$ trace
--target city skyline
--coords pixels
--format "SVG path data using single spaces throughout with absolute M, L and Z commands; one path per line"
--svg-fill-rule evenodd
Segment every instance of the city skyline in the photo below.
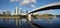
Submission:
M 20 7 L 25 14 L 26 10 L 29 11 L 30 11 L 37 8 L 47 4 L 56 2 L 60 2 L 60 0 L 0 0 L 0 10 L 5 10 L 5 9 L 9 10 L 13 15 L 14 13 L 14 11 L 17 6 L 20 10 Z M 59 14 L 60 10 L 59 9 L 58 10 L 54 10 L 51 12 L 48 13 L 59 15 L 60 13 Z M 40 12 L 41 14 L 45 14 L 45 12 Z

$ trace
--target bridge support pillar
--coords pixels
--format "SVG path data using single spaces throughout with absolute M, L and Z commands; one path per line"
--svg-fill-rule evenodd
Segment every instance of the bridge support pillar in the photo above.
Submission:
M 31 14 L 28 14 L 28 21 L 31 21 Z

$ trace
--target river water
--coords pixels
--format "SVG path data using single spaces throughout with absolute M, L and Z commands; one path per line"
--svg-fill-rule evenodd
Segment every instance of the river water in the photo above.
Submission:
M 10 18 L 6 20 L 5 18 L 0 18 L 0 27 L 2 27 L 6 28 L 4 27 L 9 28 L 17 28 L 15 27 L 22 28 L 20 27 L 27 28 L 32 28 L 32 26 L 26 22 L 26 19 L 23 19 L 22 21 L 22 25 L 19 18 L 18 22 L 19 22 L 17 26 L 16 25 L 16 19 L 14 18 Z M 33 23 L 34 23 L 45 28 L 60 28 L 60 18 L 58 17 L 51 19 L 48 20 L 44 18 L 45 19 L 33 19 Z
M 45 19 L 37 19 L 33 21 L 34 23 L 45 28 L 60 28 L 60 17 L 55 17 L 55 18 L 47 20 Z

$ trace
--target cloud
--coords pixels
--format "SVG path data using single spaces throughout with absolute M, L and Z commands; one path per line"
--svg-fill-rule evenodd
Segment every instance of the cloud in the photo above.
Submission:
M 36 3 L 36 0 L 32 0 L 32 2 Z
M 14 2 L 16 0 L 10 0 L 10 2 Z
M 36 0 L 23 0 L 19 3 L 22 5 L 33 3 L 36 3 Z
M 36 5 L 32 5 L 30 6 L 34 8 L 35 6 Z
M 0 10 L 0 14 L 1 14 L 5 11 L 2 10 Z
M 20 0 L 10 0 L 10 2 L 18 2 Z
M 30 0 L 24 0 L 19 3 L 22 5 L 29 4 L 30 2 Z
M 19 2 L 19 0 L 16 0 L 16 2 Z
M 19 4 L 21 5 L 32 4 L 34 3 L 35 5 L 36 1 L 37 0 L 10 0 L 10 2 L 21 2 Z

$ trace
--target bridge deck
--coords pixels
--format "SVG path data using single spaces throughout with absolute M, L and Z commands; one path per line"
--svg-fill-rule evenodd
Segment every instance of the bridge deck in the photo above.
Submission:
M 34 13 L 40 11 L 48 10 L 55 9 L 60 9 L 60 2 L 56 2 L 58 3 L 54 3 L 48 4 L 43 6 L 33 10 L 30 12 L 29 11 L 29 15 L 30 13 Z

